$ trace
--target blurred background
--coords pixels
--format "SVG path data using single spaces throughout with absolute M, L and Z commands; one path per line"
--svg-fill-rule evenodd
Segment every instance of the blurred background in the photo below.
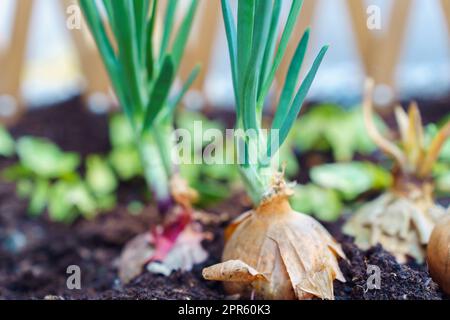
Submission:
M 381 106 L 389 106 L 393 100 L 423 99 L 443 99 L 450 94 L 450 0 L 306 0 L 294 39 L 299 39 L 307 25 L 312 27 L 312 43 L 306 63 L 308 67 L 322 44 L 330 44 L 330 50 L 311 90 L 309 100 L 332 102 L 351 107 L 360 100 L 363 79 L 367 75 L 374 77 L 378 83 L 376 101 Z M 63 101 L 77 95 L 83 94 L 91 109 L 98 112 L 106 111 L 111 104 L 108 81 L 95 49 L 85 27 L 70 30 L 71 17 L 79 13 L 71 0 L 1 0 L 0 6 L 0 117 L 3 122 L 15 119 L 25 108 L 37 108 Z M 190 108 L 211 107 L 229 108 L 233 105 L 227 52 L 219 1 L 201 1 L 201 9 L 197 17 L 197 25 L 191 37 L 191 44 L 181 76 L 185 76 L 196 61 L 202 61 L 204 73 L 186 99 Z M 373 30 L 369 30 L 367 21 L 372 18 L 377 19 Z M 280 82 L 288 65 L 286 61 L 278 78 Z M 291 1 L 284 1 L 286 12 Z M 290 50 L 291 55 L 296 44 L 292 42 Z

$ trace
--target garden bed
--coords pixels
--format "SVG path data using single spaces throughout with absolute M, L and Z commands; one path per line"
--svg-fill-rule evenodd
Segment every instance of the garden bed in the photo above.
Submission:
M 117 259 L 124 244 L 136 235 L 149 229 L 150 224 L 158 219 L 156 212 L 150 205 L 141 215 L 133 215 L 127 212 L 127 204 L 133 200 L 143 200 L 140 192 L 144 187 L 143 182 L 135 181 L 120 186 L 118 205 L 112 212 L 102 214 L 92 221 L 80 220 L 70 226 L 52 223 L 44 217 L 33 219 L 27 215 L 27 203 L 17 198 L 14 185 L 0 180 L 0 299 L 41 299 L 45 298 L 72 299 L 226 299 L 220 283 L 204 281 L 201 275 L 202 268 L 218 262 L 223 248 L 223 231 L 229 221 L 209 225 L 204 227 L 214 235 L 214 240 L 203 243 L 210 256 L 204 264 L 196 266 L 192 272 L 175 272 L 169 277 L 145 273 L 126 286 L 122 286 L 117 275 Z M 440 299 L 445 298 L 430 277 L 425 266 L 417 265 L 399 265 L 392 256 L 379 247 L 363 252 L 356 248 L 351 239 L 340 234 L 343 217 L 339 222 L 326 224 L 327 228 L 342 245 L 349 261 L 341 261 L 341 267 L 347 280 L 345 284 L 335 282 L 335 299 Z M 106 153 L 109 149 L 107 116 L 89 114 L 82 107 L 81 99 L 75 98 L 61 105 L 29 112 L 11 131 L 14 137 L 31 135 L 48 138 L 67 151 L 75 151 L 85 156 L 91 153 Z M 235 199 L 209 209 L 213 213 L 226 212 L 230 220 L 244 210 L 242 196 L 234 195 Z M 77 265 L 81 268 L 82 290 L 69 290 L 66 285 L 67 275 L 66 270 L 69 265 Z M 366 290 L 367 268 L 370 264 L 381 268 L 381 290 Z M 11 164 L 11 160 L 1 159 L 0 170 Z

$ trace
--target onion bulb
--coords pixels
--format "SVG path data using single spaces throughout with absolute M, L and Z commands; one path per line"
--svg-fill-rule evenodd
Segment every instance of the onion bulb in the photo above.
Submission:
M 361 249 L 366 249 L 379 243 L 396 257 L 399 262 L 406 262 L 408 256 L 413 258 L 420 263 L 424 261 L 426 253 L 426 247 L 433 229 L 437 221 L 446 214 L 446 210 L 434 201 L 434 184 L 431 172 L 445 141 L 450 135 L 450 122 L 445 125 L 431 142 L 429 146 L 425 146 L 425 139 L 423 127 L 418 107 L 415 103 L 411 104 L 407 113 L 400 107 L 395 108 L 395 114 L 401 137 L 399 144 L 395 144 L 380 133 L 374 121 L 372 99 L 374 83 L 369 80 L 366 85 L 366 91 L 364 105 L 364 118 L 369 136 L 383 152 L 394 160 L 394 165 L 392 173 L 394 180 L 392 188 L 373 201 L 363 205 L 347 223 L 344 227 L 344 233 L 355 237 L 355 242 Z
M 202 270 L 205 279 L 223 281 L 225 289 L 230 295 L 238 295 L 243 298 L 287 300 L 296 299 L 302 300 L 317 297 L 324 299 L 334 299 L 333 280 L 345 281 L 338 264 L 338 257 L 346 258 L 340 247 L 326 230 L 315 220 L 309 216 L 293 211 L 289 204 L 288 199 L 292 192 L 289 188 L 284 188 L 265 198 L 257 208 L 243 214 L 228 227 L 226 234 L 226 244 L 222 258 L 223 262 Z
M 441 288 L 446 294 L 450 295 L 450 216 L 447 216 L 438 223 L 434 229 L 430 238 L 427 251 L 427 260 L 430 273 L 434 281 L 439 284 Z

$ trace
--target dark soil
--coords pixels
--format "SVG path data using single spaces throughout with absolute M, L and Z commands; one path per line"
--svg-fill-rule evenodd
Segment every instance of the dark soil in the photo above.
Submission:
M 51 223 L 45 216 L 32 220 L 26 213 L 27 203 L 15 197 L 15 186 L 0 180 L 0 299 L 216 299 L 226 299 L 219 283 L 204 281 L 201 276 L 202 267 L 219 261 L 223 246 L 223 231 L 226 223 L 214 224 L 204 227 L 214 234 L 214 240 L 203 244 L 211 256 L 204 264 L 196 266 L 192 272 L 175 272 L 169 277 L 145 273 L 124 287 L 117 278 L 116 262 L 122 247 L 132 237 L 149 229 L 151 222 L 157 220 L 156 211 L 150 205 L 141 215 L 131 215 L 126 208 L 130 200 L 142 199 L 143 182 L 137 181 L 122 185 L 119 191 L 119 206 L 112 212 L 103 214 L 92 221 L 78 221 L 70 226 Z M 336 299 L 442 299 L 442 294 L 430 278 L 425 266 L 413 266 L 399 265 L 392 256 L 379 247 L 363 252 L 356 248 L 350 238 L 342 236 L 340 231 L 342 222 L 325 225 L 341 243 L 350 263 L 341 262 L 342 269 L 347 279 L 347 284 L 335 283 Z M 11 130 L 15 137 L 31 134 L 51 139 L 65 150 L 78 152 L 83 155 L 106 152 L 109 147 L 106 116 L 93 115 L 83 110 L 79 97 L 68 102 L 49 108 L 30 112 Z M 82 273 L 82 290 L 67 290 L 66 282 L 68 275 L 66 271 L 69 265 L 79 265 Z M 209 210 L 213 213 L 226 212 L 232 218 L 244 210 L 239 196 Z M 381 270 L 381 290 L 367 290 L 367 265 L 377 265 Z M 10 164 L 12 160 L 0 159 L 0 170 Z
M 338 222 L 331 224 L 324 224 L 327 228 L 341 245 L 349 261 L 340 261 L 341 269 L 347 281 L 346 283 L 335 282 L 335 293 L 336 299 L 343 300 L 353 299 L 360 300 L 438 300 L 445 298 L 436 283 L 433 282 L 428 273 L 426 265 L 418 265 L 412 262 L 407 265 L 398 264 L 393 256 L 387 252 L 379 245 L 366 251 L 359 250 L 353 242 L 351 237 L 346 236 L 341 233 L 341 226 L 345 221 L 345 217 Z M 379 290 L 373 287 L 374 282 L 370 281 L 369 277 L 374 274 L 368 266 L 376 266 L 379 270 L 381 278 Z

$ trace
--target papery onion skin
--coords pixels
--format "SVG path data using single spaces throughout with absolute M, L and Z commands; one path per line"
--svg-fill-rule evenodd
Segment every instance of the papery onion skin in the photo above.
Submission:
M 447 216 L 438 223 L 434 229 L 430 238 L 427 250 L 427 261 L 429 270 L 432 277 L 435 282 L 438 283 L 441 288 L 446 294 L 450 294 L 450 216 Z
M 399 263 L 406 263 L 409 256 L 419 263 L 424 263 L 426 256 L 426 246 L 436 223 L 443 217 L 447 215 L 446 209 L 435 202 L 433 194 L 434 186 L 429 180 L 410 180 L 412 178 L 394 175 L 394 186 L 374 200 L 365 204 L 348 220 L 343 229 L 344 233 L 355 238 L 356 245 L 364 251 L 375 245 L 380 244 L 389 252 L 393 254 Z
M 286 196 L 277 196 L 262 204 L 256 209 L 246 213 L 239 219 L 238 224 L 231 224 L 232 231 L 230 237 L 225 246 L 222 261 L 238 260 L 251 267 L 264 276 L 249 282 L 234 282 L 227 281 L 227 275 L 222 274 L 209 280 L 223 280 L 226 291 L 230 294 L 237 294 L 244 298 L 251 298 L 277 300 L 310 299 L 314 297 L 325 299 L 333 299 L 333 279 L 346 282 L 338 266 L 338 257 L 346 258 L 340 247 L 329 234 L 317 221 L 310 217 L 292 210 Z

